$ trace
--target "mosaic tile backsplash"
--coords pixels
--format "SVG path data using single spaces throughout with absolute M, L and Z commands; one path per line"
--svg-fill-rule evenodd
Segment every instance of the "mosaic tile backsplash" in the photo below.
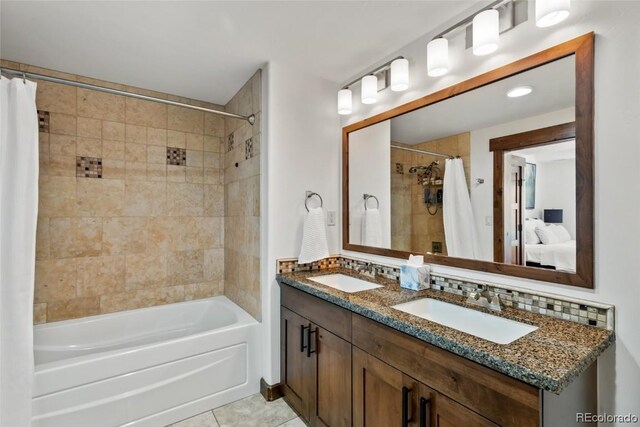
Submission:
M 503 303 L 507 306 L 586 325 L 612 330 L 614 326 L 614 306 L 581 300 L 575 300 L 564 296 L 541 293 L 494 284 L 472 282 L 467 280 L 435 273 L 430 274 L 430 288 L 467 297 L 472 292 L 478 292 L 488 289 L 491 294 L 497 293 Z M 299 264 L 296 259 L 286 259 L 278 260 L 277 271 L 281 273 L 299 272 L 321 270 L 340 267 L 355 270 L 360 266 L 373 265 L 376 274 L 389 279 L 399 281 L 400 271 L 399 267 L 384 265 L 342 256 L 333 256 L 322 260 L 306 264 Z

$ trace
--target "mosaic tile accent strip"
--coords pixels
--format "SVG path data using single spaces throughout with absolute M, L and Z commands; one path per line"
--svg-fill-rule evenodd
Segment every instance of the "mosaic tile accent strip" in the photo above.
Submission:
M 396 173 L 400 174 L 404 174 L 404 167 L 402 163 L 396 163 L 395 165 L 395 169 Z
M 253 146 L 253 138 L 249 138 L 249 139 L 245 141 L 245 160 L 247 160 L 253 157 L 254 153 Z
M 614 306 L 592 302 L 556 295 L 534 292 L 517 288 L 494 284 L 475 282 L 431 272 L 431 288 L 458 295 L 467 296 L 472 292 L 480 292 L 488 288 L 491 294 L 497 293 L 505 306 L 528 311 L 577 323 L 610 330 L 614 330 Z M 399 281 L 400 273 L 400 268 L 396 266 L 384 265 L 369 261 L 340 256 L 334 256 L 309 264 L 298 264 L 296 259 L 278 260 L 278 273 L 284 273 L 317 270 L 338 267 L 354 270 L 358 270 L 366 266 L 373 266 L 376 275 L 392 280 Z
M 102 178 L 102 158 L 84 157 L 76 156 L 76 177 L 91 178 Z
M 50 113 L 47 111 L 37 110 L 38 117 L 39 131 L 49 133 L 50 119 Z
M 228 135 L 227 140 L 227 152 L 232 151 L 234 147 L 234 134 L 232 133 Z
M 186 166 L 186 149 L 173 147 L 167 147 L 167 164 L 169 165 Z

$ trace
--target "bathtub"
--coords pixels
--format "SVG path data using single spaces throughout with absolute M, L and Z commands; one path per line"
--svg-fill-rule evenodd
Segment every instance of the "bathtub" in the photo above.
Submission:
M 225 297 L 218 297 L 39 325 L 34 327 L 35 372 L 32 427 L 163 426 L 250 395 L 259 392 L 259 323 Z

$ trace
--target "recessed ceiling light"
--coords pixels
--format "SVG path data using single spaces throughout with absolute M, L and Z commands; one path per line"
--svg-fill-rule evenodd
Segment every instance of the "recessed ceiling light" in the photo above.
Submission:
M 534 89 L 530 86 L 520 86 L 513 88 L 507 92 L 507 96 L 511 98 L 521 97 L 530 94 L 533 90 Z

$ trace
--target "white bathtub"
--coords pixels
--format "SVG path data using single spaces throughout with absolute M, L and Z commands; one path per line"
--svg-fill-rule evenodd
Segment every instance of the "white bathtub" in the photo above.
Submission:
M 163 426 L 258 392 L 259 388 L 258 356 L 259 352 L 259 323 L 224 296 L 34 326 L 34 343 L 36 366 L 33 405 L 33 427 Z

